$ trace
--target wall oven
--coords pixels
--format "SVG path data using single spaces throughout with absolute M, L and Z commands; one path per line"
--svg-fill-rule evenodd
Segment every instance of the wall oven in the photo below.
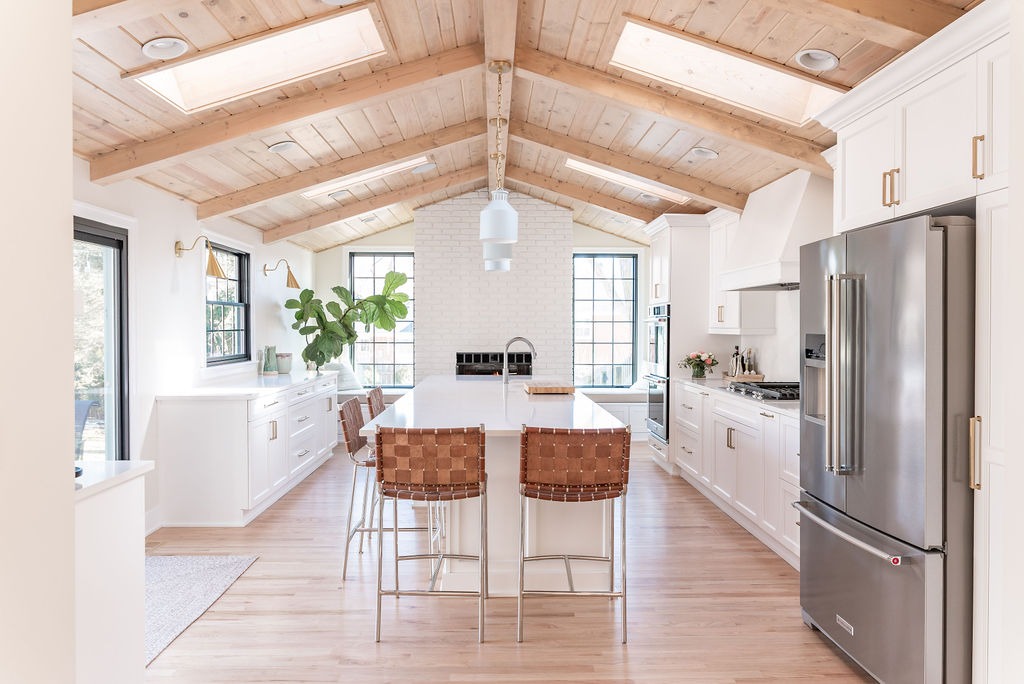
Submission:
M 669 331 L 670 309 L 668 304 L 650 306 L 647 324 L 646 372 L 644 379 L 647 383 L 647 404 L 648 408 L 647 425 L 652 437 L 666 444 L 668 443 L 668 424 L 669 402 L 668 398 L 669 356 Z

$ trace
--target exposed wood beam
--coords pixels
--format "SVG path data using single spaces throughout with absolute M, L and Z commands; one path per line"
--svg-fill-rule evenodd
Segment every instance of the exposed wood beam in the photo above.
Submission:
M 721 53 L 736 57 L 799 79 L 843 93 L 852 90 L 849 86 L 831 81 L 808 72 L 779 62 L 720 43 L 697 34 L 687 32 L 675 27 L 655 22 L 636 15 L 626 14 L 626 19 L 631 22 L 645 26 L 670 36 L 712 49 Z
M 586 190 L 575 184 L 555 179 L 547 175 L 510 165 L 506 170 L 507 179 L 560 194 L 572 199 L 590 204 L 622 215 L 641 220 L 646 223 L 651 221 L 658 216 L 659 212 L 596 192 Z
M 808 170 L 818 175 L 831 178 L 834 170 L 820 155 L 824 149 L 821 145 L 760 125 L 741 117 L 713 110 L 597 70 L 577 64 L 531 49 L 521 47 L 517 49 L 517 75 L 551 80 L 563 85 L 614 101 L 621 105 L 645 111 L 677 121 L 713 137 L 724 138 L 739 146 L 770 157 L 785 165 Z
M 517 21 L 518 0 L 488 0 L 483 3 L 484 43 L 485 64 L 489 65 L 494 62 L 507 62 L 512 65 L 515 55 L 515 41 Z M 499 110 L 497 101 L 498 75 L 488 70 L 485 74 L 485 97 L 488 121 L 488 157 L 498 153 L 496 142 L 497 122 L 499 118 L 507 122 L 509 118 L 512 89 L 513 71 L 502 74 L 503 90 L 502 102 Z M 499 172 L 503 173 L 506 159 L 500 158 L 490 160 L 488 171 L 488 184 L 490 189 L 496 187 Z M 503 135 L 501 155 L 507 153 L 507 133 L 502 131 Z
M 521 140 L 540 145 L 583 159 L 595 162 L 641 178 L 679 190 L 699 200 L 730 210 L 742 211 L 747 201 L 747 194 L 685 174 L 647 163 L 597 145 L 554 132 L 533 124 L 518 121 L 510 123 L 510 135 Z
M 452 187 L 486 178 L 486 169 L 484 165 L 478 165 L 450 174 L 349 204 L 264 231 L 263 242 L 269 244 L 298 234 L 334 223 L 350 219 L 356 216 Z
M 229 116 L 99 156 L 90 165 L 92 180 L 108 182 L 139 175 L 161 163 L 221 143 L 264 130 L 288 124 L 301 125 L 311 118 L 329 111 L 365 107 L 384 98 L 393 97 L 407 90 L 424 89 L 437 81 L 480 66 L 484 58 L 480 45 L 469 45 L 411 62 L 395 66 L 300 96 Z
M 964 10 L 933 0 L 761 0 L 763 4 L 787 11 L 820 24 L 826 24 L 837 30 L 902 51 L 911 49 L 964 14 Z
M 203 219 L 234 212 L 349 175 L 361 173 L 382 165 L 392 163 L 433 151 L 482 135 L 486 132 L 486 122 L 481 118 L 472 121 L 425 134 L 362 154 L 263 183 L 202 202 L 197 207 L 197 218 Z
M 178 8 L 182 5 L 181 0 L 72 0 L 72 38 L 79 38 L 85 35 L 112 28 Z

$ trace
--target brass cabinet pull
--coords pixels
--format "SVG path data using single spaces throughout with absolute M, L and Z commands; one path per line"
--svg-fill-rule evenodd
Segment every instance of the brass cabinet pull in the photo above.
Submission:
M 888 179 L 890 172 L 885 170 L 882 174 L 882 207 L 888 207 L 892 205 L 887 199 L 887 193 L 889 185 Z
M 969 418 L 969 431 L 970 449 L 969 456 L 970 460 L 969 467 L 969 485 L 972 490 L 981 490 L 982 486 L 980 479 L 981 473 L 981 468 L 978 460 L 981 450 L 978 444 L 978 440 L 981 434 L 981 423 L 982 419 L 979 415 Z
M 735 449 L 734 441 L 733 438 L 734 428 L 728 426 L 726 437 L 727 437 L 726 442 L 726 446 L 731 449 Z
M 304 449 L 304 450 L 296 454 L 296 458 L 301 458 L 309 454 L 310 450 L 308 449 Z
M 328 407 L 328 412 L 331 412 L 333 409 L 333 397 L 328 397 L 328 402 L 329 400 Z
M 304 422 L 310 418 L 310 416 L 306 415 L 307 416 L 303 416 L 297 419 L 297 422 L 300 423 Z
M 897 197 L 896 188 L 897 190 L 896 181 L 896 174 L 900 173 L 901 169 L 896 167 L 889 172 L 890 184 L 890 206 L 897 206 L 901 203 Z
M 760 412 L 760 415 L 767 418 L 772 419 L 774 419 L 774 414 L 772 414 L 764 412 Z
M 275 441 L 278 437 L 278 421 L 276 420 L 271 421 L 272 435 L 271 433 L 270 441 Z
M 689 410 L 693 410 L 693 406 L 688 405 L 684 404 L 681 404 L 682 408 Z
M 720 304 L 717 308 L 717 323 L 724 323 L 724 312 L 725 306 Z
M 985 142 L 985 135 L 976 135 L 972 137 L 972 178 L 980 180 L 985 178 L 985 174 L 983 170 L 979 172 L 979 143 Z

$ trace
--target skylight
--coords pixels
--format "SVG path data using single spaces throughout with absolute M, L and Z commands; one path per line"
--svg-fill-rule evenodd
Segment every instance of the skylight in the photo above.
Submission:
M 428 163 L 429 159 L 425 155 L 415 158 L 381 167 L 370 171 L 354 175 L 349 175 L 327 183 L 319 185 L 301 193 L 302 197 L 308 199 L 332 194 L 346 188 L 381 178 L 391 174 L 413 169 L 418 166 Z
M 802 127 L 816 113 L 842 95 L 833 89 L 744 59 L 631 21 L 627 21 L 610 62 L 613 66 L 731 103 L 739 107 Z
M 690 200 L 690 197 L 677 191 L 640 179 L 623 174 L 604 167 L 598 166 L 571 158 L 565 160 L 566 167 L 619 185 L 637 190 L 678 204 L 682 204 Z
M 325 20 L 307 24 L 235 47 L 139 76 L 138 81 L 186 113 L 198 111 L 347 65 L 367 60 L 385 54 L 385 48 L 369 9 L 364 8 Z

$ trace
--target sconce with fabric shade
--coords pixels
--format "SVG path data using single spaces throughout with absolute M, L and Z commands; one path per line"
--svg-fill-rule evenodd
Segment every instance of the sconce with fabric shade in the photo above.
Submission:
M 208 254 L 207 259 L 206 275 L 223 279 L 227 277 L 218 262 L 214 254 L 209 238 L 204 235 L 200 235 L 195 239 L 190 247 L 185 248 L 181 241 L 175 241 L 175 255 L 180 258 L 184 252 L 193 250 L 197 245 L 200 240 L 205 240 Z
M 270 272 L 277 270 L 283 262 L 286 267 L 287 274 L 286 283 L 286 287 L 293 289 L 301 289 L 301 287 L 297 281 L 286 259 L 282 258 L 276 263 L 274 267 L 270 267 L 266 264 L 264 264 L 263 269 L 264 275 L 268 276 Z

